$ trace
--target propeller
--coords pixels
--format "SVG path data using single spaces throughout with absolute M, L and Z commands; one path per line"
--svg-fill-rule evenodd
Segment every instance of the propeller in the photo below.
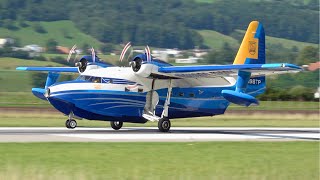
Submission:
M 74 59 L 75 62 L 76 57 L 77 59 L 78 54 L 76 50 L 77 46 L 76 43 L 70 50 L 67 58 L 67 62 L 69 62 L 72 56 L 72 54 L 76 54 L 76 55 Z
M 145 53 L 147 57 L 147 62 L 151 62 L 151 55 L 149 46 L 147 45 L 145 48 Z
M 131 42 L 128 42 L 124 47 L 122 51 L 120 56 L 119 61 L 122 62 L 122 60 L 123 60 L 126 53 L 131 46 Z
M 95 63 L 95 60 L 96 56 L 94 48 L 92 46 L 91 50 L 91 54 L 93 63 Z

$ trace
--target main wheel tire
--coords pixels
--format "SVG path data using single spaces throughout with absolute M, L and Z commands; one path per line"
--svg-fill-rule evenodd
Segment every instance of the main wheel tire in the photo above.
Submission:
M 121 121 L 111 121 L 110 123 L 112 128 L 115 130 L 118 130 L 122 128 L 123 124 L 123 122 Z
M 69 118 L 67 121 L 66 119 L 65 126 L 68 128 L 70 128 L 69 122 L 70 122 Z
M 70 126 L 67 128 L 72 129 L 73 129 L 77 127 L 77 122 L 76 121 L 72 119 L 71 121 L 70 119 L 68 125 Z
M 170 130 L 171 124 L 170 120 L 167 118 L 163 118 L 159 120 L 158 123 L 158 127 L 159 131 L 164 132 L 168 132 Z

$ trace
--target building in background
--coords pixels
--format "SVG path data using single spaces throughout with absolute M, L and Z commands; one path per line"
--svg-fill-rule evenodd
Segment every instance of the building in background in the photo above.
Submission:
M 9 44 L 13 44 L 15 42 L 14 39 L 10 38 L 0 38 L 0 48 L 1 48 L 5 47 L 3 46 L 8 43 Z

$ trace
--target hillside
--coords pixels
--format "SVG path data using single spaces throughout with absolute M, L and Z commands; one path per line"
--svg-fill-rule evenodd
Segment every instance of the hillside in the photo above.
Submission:
M 297 0 L 286 0 L 282 1 L 274 0 L 244 0 L 239 2 L 232 0 L 212 0 L 213 3 L 197 3 L 200 2 L 208 2 L 211 0 L 173 0 L 169 1 L 147 0 L 134 1 L 120 0 L 116 1 L 94 0 L 85 0 L 81 1 L 71 0 L 67 1 L 63 0 L 50 1 L 52 0 L 31 1 L 12 0 L 8 1 L 0 1 L 0 26 L 9 29 L 14 29 L 18 32 L 25 29 L 20 27 L 21 23 L 42 21 L 49 22 L 64 20 L 71 20 L 80 31 L 93 37 L 104 43 L 109 43 L 118 44 L 129 41 L 136 45 L 143 45 L 147 44 L 154 47 L 188 49 L 203 45 L 203 40 L 200 35 L 196 30 L 212 30 L 228 36 L 232 35 L 237 29 L 245 29 L 251 20 L 258 20 L 264 24 L 268 25 L 268 35 L 275 37 L 284 38 L 304 42 L 319 43 L 319 11 L 314 7 L 318 7 L 319 3 L 313 0 L 309 0 L 301 3 Z M 57 25 L 64 28 L 55 30 L 56 26 L 45 28 L 46 31 L 51 28 L 60 33 L 54 35 L 53 37 L 64 37 L 70 41 L 63 43 L 69 46 L 76 42 L 71 40 L 75 38 L 73 28 L 66 25 Z M 39 36 L 39 33 L 31 32 L 30 38 Z M 18 21 L 19 26 L 13 27 L 12 22 Z
M 25 22 L 30 26 L 26 27 L 21 27 L 17 30 L 10 30 L 6 28 L 0 27 L 0 38 L 8 37 L 17 38 L 20 40 L 22 45 L 33 44 L 37 44 L 42 46 L 46 46 L 45 45 L 48 39 L 55 39 L 58 43 L 60 45 L 64 46 L 71 47 L 75 44 L 80 46 L 86 43 L 87 44 L 94 47 L 100 47 L 101 43 L 94 38 L 81 32 L 78 28 L 76 28 L 73 22 L 69 20 L 60 20 L 62 21 L 44 22 L 39 22 L 40 25 L 45 29 L 46 33 L 39 33 L 35 31 L 33 27 L 36 22 Z
M 224 43 L 228 43 L 233 47 L 237 49 L 238 49 L 240 44 L 237 40 L 230 36 L 224 35 L 215 31 L 207 30 L 199 30 L 201 31 L 197 31 L 200 33 L 204 40 L 204 44 L 208 46 L 213 49 L 220 49 Z M 302 42 L 287 39 L 268 36 L 266 36 L 266 43 L 267 47 L 271 45 L 280 45 L 285 48 L 290 49 L 291 49 L 295 46 L 296 47 L 300 50 L 307 46 L 319 47 L 318 46 L 318 44 Z M 243 34 L 246 32 L 242 30 L 237 30 L 235 31 L 242 35 L 239 35 L 239 37 L 243 37 Z
M 212 49 L 220 49 L 222 48 L 224 43 L 228 43 L 229 44 L 234 48 L 238 48 L 240 44 L 239 43 L 237 40 L 231 37 L 220 33 L 215 31 L 209 30 L 198 30 L 199 34 L 203 37 L 204 41 L 204 44 Z

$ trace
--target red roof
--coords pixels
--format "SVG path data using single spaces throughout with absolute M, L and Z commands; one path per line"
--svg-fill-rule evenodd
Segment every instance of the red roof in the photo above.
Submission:
M 310 71 L 314 71 L 318 69 L 320 69 L 320 61 L 317 62 L 313 63 L 311 63 L 309 64 L 308 69 Z

